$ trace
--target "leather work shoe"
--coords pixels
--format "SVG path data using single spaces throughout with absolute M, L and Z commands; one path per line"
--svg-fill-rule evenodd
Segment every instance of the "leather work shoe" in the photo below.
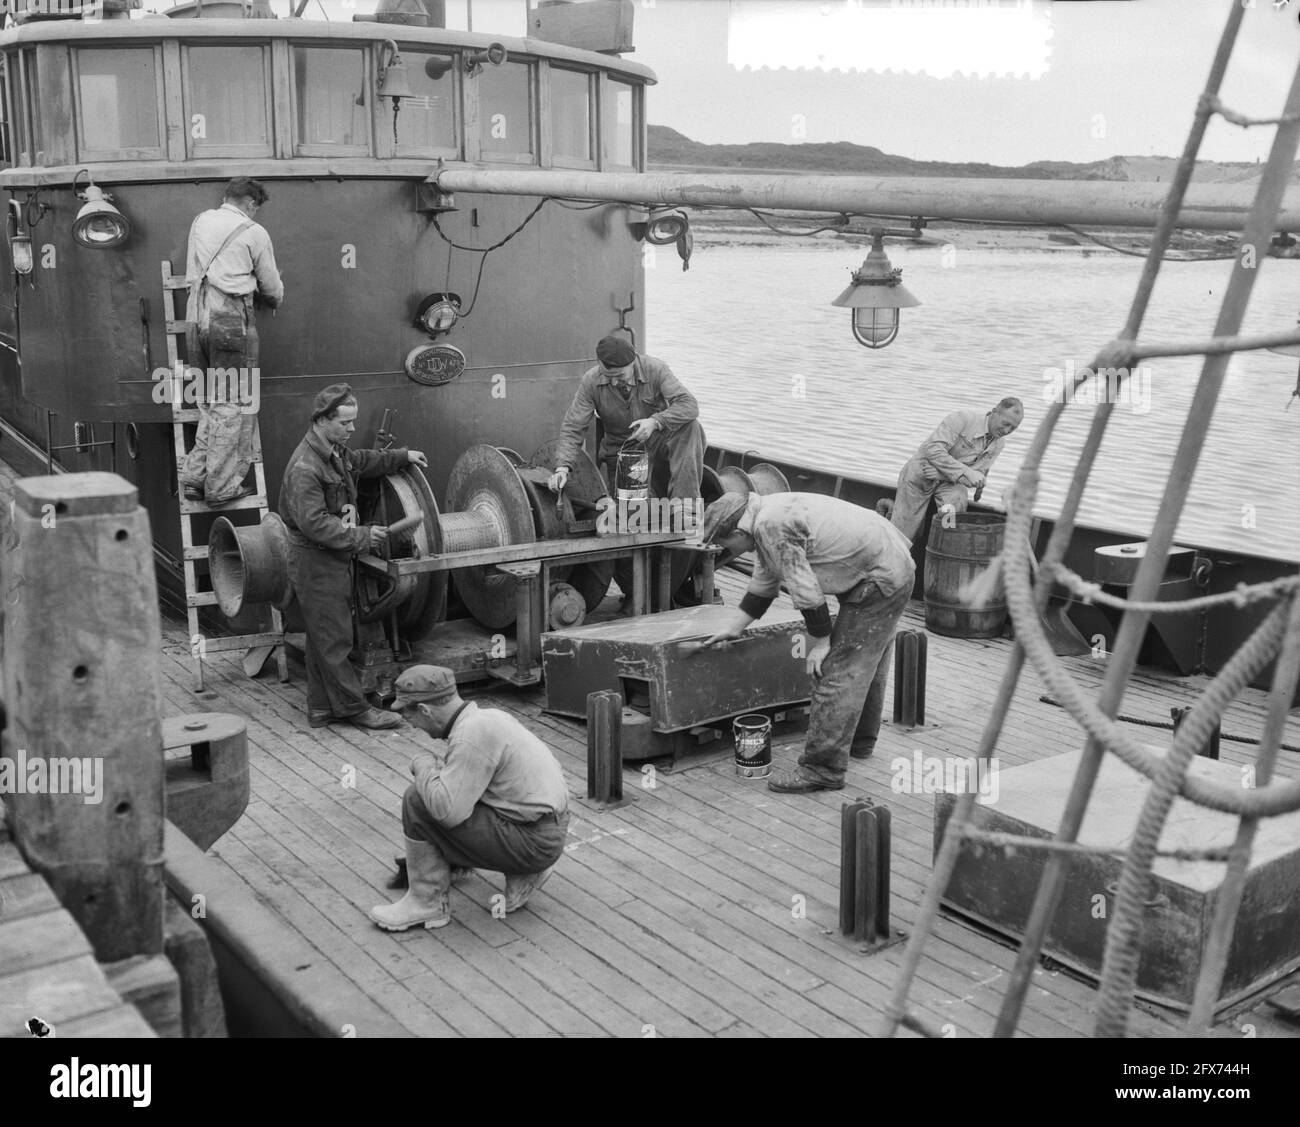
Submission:
M 325 727 L 335 719 L 333 713 L 328 710 L 322 710 L 308 709 L 308 719 L 310 727 L 315 728 Z
M 792 770 L 773 773 L 768 780 L 768 788 L 772 791 L 782 793 L 803 793 L 820 790 L 839 790 L 844 788 L 844 782 L 830 783 L 807 779 Z
M 401 720 L 397 713 L 386 712 L 373 708 L 368 708 L 363 712 L 346 717 L 346 721 L 358 727 L 373 730 L 392 729 L 400 726 Z
M 506 875 L 506 893 L 505 912 L 511 913 L 525 906 L 531 895 L 542 887 L 557 866 L 553 865 L 539 873 L 522 875 Z
M 183 494 L 184 500 L 192 502 L 202 502 L 204 499 L 204 494 L 201 488 L 187 485 L 183 487 Z
M 871 758 L 875 749 L 874 745 L 869 747 L 861 748 L 854 747 L 850 749 L 850 757 L 855 760 L 867 760 Z

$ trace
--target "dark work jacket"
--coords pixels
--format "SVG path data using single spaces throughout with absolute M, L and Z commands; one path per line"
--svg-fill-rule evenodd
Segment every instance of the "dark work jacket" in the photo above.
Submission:
M 634 384 L 628 401 L 624 400 L 601 365 L 591 368 L 583 376 L 576 394 L 563 420 L 555 457 L 555 467 L 573 467 L 593 414 L 602 420 L 604 435 L 598 459 L 613 456 L 628 437 L 633 421 L 654 417 L 665 433 L 670 434 L 699 416 L 697 400 L 676 378 L 666 363 L 651 356 L 638 356 L 633 371 Z
M 290 457 L 282 480 L 278 509 L 295 547 L 320 550 L 343 562 L 369 547 L 370 537 L 367 528 L 359 524 L 356 479 L 380 477 L 398 471 L 409 463 L 407 448 L 356 451 L 343 447 L 330 447 L 312 427 Z

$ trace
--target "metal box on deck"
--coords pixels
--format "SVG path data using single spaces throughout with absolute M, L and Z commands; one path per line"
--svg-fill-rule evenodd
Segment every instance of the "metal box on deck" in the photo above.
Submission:
M 703 640 L 721 628 L 735 614 L 735 608 L 715 605 L 681 609 L 548 633 L 541 636 L 547 711 L 585 718 L 587 694 L 608 689 L 626 691 L 625 682 L 641 682 L 648 689 L 651 721 L 655 732 L 674 732 L 755 709 L 806 702 L 812 694 L 805 656 L 808 646 L 803 617 L 796 611 L 774 607 L 740 639 L 721 649 L 708 649 L 689 656 L 687 643 Z
M 1132 839 L 1150 783 L 1112 754 L 1106 754 L 1078 839 L 1081 844 L 1118 848 L 1122 855 L 1094 854 L 1072 856 L 1062 901 L 1044 944 L 1044 953 L 1091 978 L 1100 976 L 1109 920 L 1113 917 L 1123 852 Z M 1300 812 L 1260 820 L 1218 1005 L 1222 1008 L 1300 966 Z M 1188 1010 L 1212 926 L 1216 898 L 1226 867 L 1220 862 L 1155 859 L 1144 924 L 1137 988 L 1140 997 Z M 1003 848 L 966 843 L 944 899 L 946 905 L 1016 939 L 1021 938 L 1047 857 L 1043 849 L 1019 848 L 1009 855 Z M 1082 752 L 1078 751 L 999 772 L 996 801 L 974 807 L 976 823 L 986 830 L 1047 839 L 1055 835 Z M 1160 840 L 1160 850 L 1228 847 L 1235 838 L 1237 818 L 1201 807 L 1176 797 Z M 1232 787 L 1241 787 L 1241 767 L 1198 757 L 1190 772 Z M 935 848 L 937 853 L 956 795 L 943 793 L 935 801 Z

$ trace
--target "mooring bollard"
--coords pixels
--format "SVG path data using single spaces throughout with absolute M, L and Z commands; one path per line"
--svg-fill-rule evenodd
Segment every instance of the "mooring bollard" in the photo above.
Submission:
M 1221 722 L 1215 724 L 1207 743 L 1198 750 L 1197 755 L 1215 760 L 1220 759 Z M 1176 734 L 1190 711 L 1190 707 L 1171 707 L 1170 712 L 1173 723 L 1173 730 Z
M 587 726 L 588 751 L 587 774 L 587 796 L 603 803 L 619 802 L 623 799 L 622 778 L 621 730 L 623 699 L 619 691 L 605 690 L 589 694 L 587 698 Z
M 893 723 L 910 728 L 925 726 L 925 703 L 927 647 L 927 635 L 923 630 L 902 630 L 895 636 L 894 669 L 894 702 Z
M 163 901 L 164 755 L 159 714 L 161 637 L 149 518 L 133 485 L 114 473 L 84 473 L 23 479 L 15 483 L 14 521 L 4 568 L 4 700 L 9 711 L 6 744 L 27 769 L 5 798 L 15 841 L 88 936 L 101 964 L 163 951 Z
M 841 854 L 840 927 L 843 935 L 852 935 L 858 940 L 874 945 L 889 938 L 891 815 L 887 808 L 875 806 L 869 802 L 843 803 L 841 810 Z

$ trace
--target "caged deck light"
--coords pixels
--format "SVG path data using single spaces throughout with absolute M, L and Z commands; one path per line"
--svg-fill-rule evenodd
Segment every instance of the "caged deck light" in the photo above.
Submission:
M 8 202 L 8 220 L 10 225 L 9 240 L 13 269 L 16 274 L 25 276 L 31 274 L 34 266 L 34 260 L 30 235 L 21 233 L 21 223 L 22 217 L 21 206 L 17 200 L 11 198 Z
M 73 191 L 84 203 L 72 225 L 72 233 L 76 242 L 83 246 L 94 249 L 104 249 L 116 247 L 125 242 L 131 233 L 131 223 L 111 201 L 113 197 L 100 188 L 96 186 L 88 170 L 82 169 L 74 176 Z M 79 191 L 76 183 L 84 173 L 87 177 L 88 185 Z
M 453 293 L 434 293 L 425 297 L 418 308 L 414 321 L 415 326 L 435 338 L 450 331 L 460 316 L 461 304 L 460 295 Z
M 869 232 L 873 239 L 872 247 L 859 270 L 853 272 L 850 285 L 832 302 L 833 306 L 850 308 L 852 312 L 852 328 L 855 339 L 865 347 L 876 349 L 886 347 L 894 341 L 899 332 L 899 309 L 922 304 L 901 283 L 901 268 L 893 268 L 883 248 L 883 240 L 886 235 L 915 236 L 915 231 L 899 232 L 873 227 Z

